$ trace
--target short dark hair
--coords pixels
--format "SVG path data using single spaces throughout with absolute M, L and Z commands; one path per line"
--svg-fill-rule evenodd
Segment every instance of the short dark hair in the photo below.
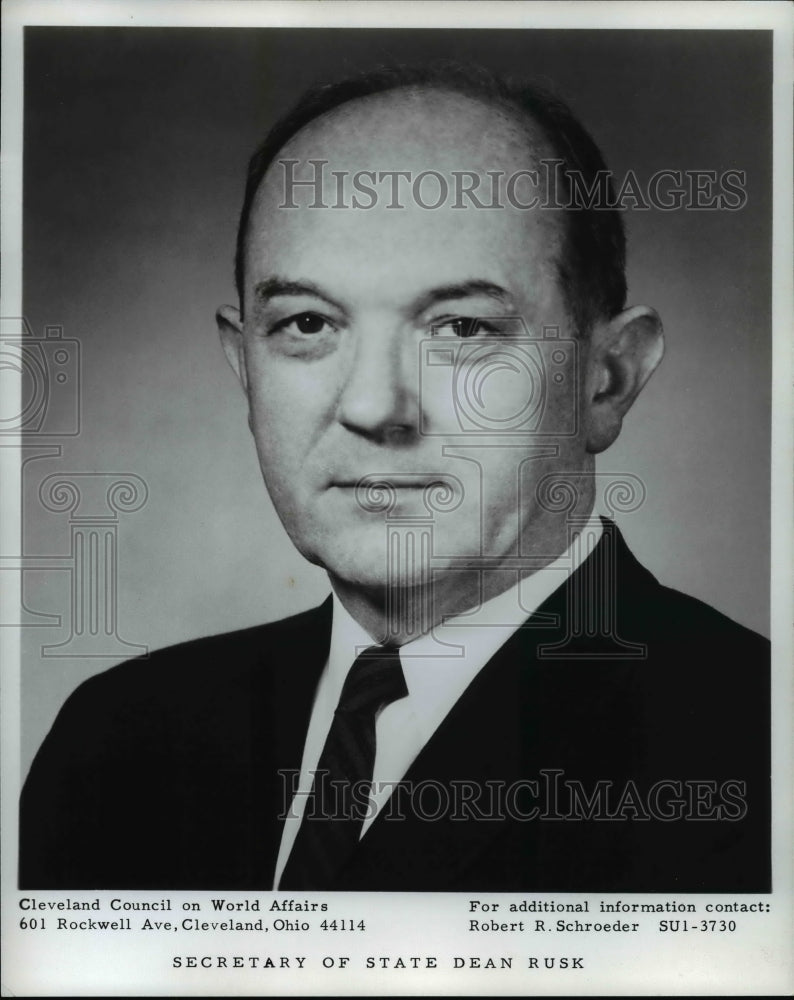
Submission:
M 530 83 L 511 81 L 481 66 L 450 62 L 421 65 L 396 65 L 383 67 L 328 84 L 314 86 L 304 94 L 290 112 L 276 122 L 250 160 L 237 237 L 235 272 L 237 289 L 242 307 L 246 236 L 252 204 L 263 177 L 279 151 L 307 124 L 349 101 L 397 89 L 420 87 L 454 92 L 495 105 L 538 127 L 550 146 L 554 158 L 563 162 L 557 175 L 561 180 L 565 199 L 570 195 L 569 173 L 576 173 L 587 188 L 597 185 L 600 177 L 605 177 L 608 189 L 607 206 L 615 203 L 613 186 L 599 147 L 564 102 L 545 89 Z M 625 258 L 625 234 L 622 219 L 617 209 L 601 206 L 573 205 L 562 210 L 566 219 L 562 254 L 557 263 L 558 276 L 576 332 L 584 336 L 597 318 L 610 318 L 623 310 L 626 299 Z

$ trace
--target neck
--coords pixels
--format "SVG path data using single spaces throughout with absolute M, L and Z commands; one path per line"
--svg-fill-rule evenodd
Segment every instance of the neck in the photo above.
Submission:
M 442 569 L 421 573 L 419 580 L 367 587 L 350 583 L 328 572 L 334 591 L 348 612 L 367 632 L 375 642 L 403 645 L 447 620 L 479 607 L 551 563 L 567 549 L 572 540 L 565 523 L 560 531 L 546 533 L 534 550 L 545 554 L 528 558 L 524 566 L 507 565 L 495 557 L 487 568 Z

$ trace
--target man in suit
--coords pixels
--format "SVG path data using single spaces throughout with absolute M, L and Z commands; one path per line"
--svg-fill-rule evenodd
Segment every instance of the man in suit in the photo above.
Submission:
M 282 622 L 188 643 L 91 678 L 69 699 L 33 764 L 22 799 L 21 884 L 26 887 L 631 891 L 762 891 L 769 888 L 768 647 L 759 637 L 691 598 L 662 587 L 632 556 L 615 525 L 595 512 L 595 455 L 614 442 L 626 413 L 663 355 L 661 322 L 649 306 L 626 306 L 623 229 L 618 211 L 571 199 L 574 175 L 591 190 L 606 169 L 598 149 L 566 107 L 536 89 L 508 85 L 490 74 L 451 66 L 381 71 L 312 92 L 272 130 L 251 162 L 236 251 L 240 308 L 222 307 L 217 316 L 224 350 L 243 387 L 264 479 L 282 523 L 303 556 L 327 569 L 334 593 L 322 607 Z

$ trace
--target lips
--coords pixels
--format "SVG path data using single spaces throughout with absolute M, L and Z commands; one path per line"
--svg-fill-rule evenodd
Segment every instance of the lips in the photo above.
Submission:
M 443 484 L 444 480 L 441 476 L 418 475 L 403 473 L 390 473 L 382 475 L 368 473 L 358 477 L 333 478 L 329 483 L 329 487 L 352 489 L 358 487 L 367 489 L 381 484 L 394 489 L 424 489 L 431 486 Z

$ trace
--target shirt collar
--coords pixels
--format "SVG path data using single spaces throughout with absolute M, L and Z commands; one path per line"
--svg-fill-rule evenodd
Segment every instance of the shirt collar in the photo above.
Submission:
M 480 670 L 516 630 L 581 565 L 599 542 L 604 529 L 600 520 L 594 513 L 567 549 L 555 560 L 482 605 L 479 609 L 454 617 L 400 648 L 400 657 L 414 713 L 420 729 L 424 729 L 423 720 L 436 720 L 439 705 L 454 702 Z M 332 632 L 327 669 L 333 697 L 337 697 L 349 669 L 358 654 L 374 643 L 369 634 L 349 613 L 334 592 Z

